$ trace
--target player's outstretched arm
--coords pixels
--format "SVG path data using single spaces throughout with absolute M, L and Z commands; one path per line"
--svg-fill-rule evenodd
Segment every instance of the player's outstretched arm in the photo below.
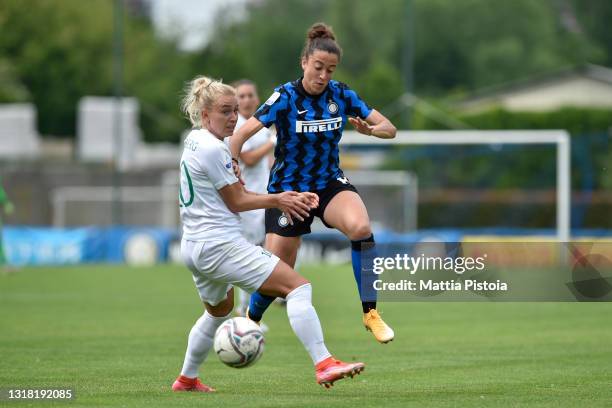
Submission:
M 263 128 L 263 124 L 259 120 L 254 117 L 250 117 L 237 131 L 235 131 L 232 135 L 230 139 L 230 151 L 233 158 L 238 158 L 242 149 L 242 147 L 246 140 L 247 140 L 256 133 Z
M 233 212 L 240 212 L 263 208 L 278 208 L 285 213 L 291 224 L 294 217 L 302 222 L 304 217 L 308 217 L 310 210 L 318 206 L 318 196 L 313 193 L 300 193 L 292 191 L 284 192 L 276 194 L 258 194 L 246 191 L 240 183 L 233 183 L 218 190 L 227 207 Z
M 250 167 L 257 164 L 274 149 L 275 145 L 276 136 L 272 135 L 265 143 L 251 150 L 245 151 L 240 152 L 240 158 L 245 165 Z
M 357 117 L 350 117 L 349 121 L 356 129 L 360 133 L 386 139 L 390 139 L 395 137 L 397 130 L 393 124 L 383 115 L 374 108 L 365 120 Z

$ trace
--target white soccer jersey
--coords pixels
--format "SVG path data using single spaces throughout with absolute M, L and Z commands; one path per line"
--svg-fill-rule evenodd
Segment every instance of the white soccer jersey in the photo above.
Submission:
M 241 176 L 245 184 L 246 190 L 262 194 L 266 194 L 269 174 L 269 167 L 267 157 L 263 157 L 258 163 L 253 166 L 246 166 L 241 161 Z M 257 209 L 240 213 L 243 226 L 243 234 L 249 242 L 257 245 L 263 243 L 265 236 L 265 210 L 261 209 Z M 250 138 L 244 143 L 241 151 L 243 152 L 255 149 L 259 147 L 268 141 L 270 136 L 270 130 L 264 127 Z M 239 129 L 248 120 L 239 114 L 235 131 Z M 226 143 L 229 144 L 229 138 L 226 138 Z
M 250 191 L 262 194 L 267 193 L 267 188 L 269 173 L 269 166 L 267 156 L 266 156 L 253 166 L 246 166 L 241 162 L 241 175 L 245 184 L 245 188 Z M 255 149 L 266 143 L 270 137 L 270 130 L 264 127 L 247 140 L 243 145 L 241 151 L 244 152 Z M 238 115 L 237 123 L 234 132 L 238 130 L 247 120 L 242 115 Z
M 230 211 L 217 191 L 225 186 L 238 182 L 232 168 L 231 153 L 226 145 L 205 129 L 191 130 L 184 142 L 184 148 L 180 165 L 180 189 L 179 194 L 181 219 L 183 226 L 183 238 L 192 241 L 215 240 L 233 240 L 241 237 L 241 224 L 239 215 Z

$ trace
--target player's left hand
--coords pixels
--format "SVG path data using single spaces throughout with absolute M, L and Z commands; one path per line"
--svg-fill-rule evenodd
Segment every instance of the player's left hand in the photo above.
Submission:
M 311 208 L 307 202 L 307 196 L 303 195 L 304 194 L 293 191 L 285 191 L 285 192 L 274 194 L 278 200 L 278 208 L 283 212 L 288 219 L 289 224 L 293 225 L 293 218 L 302 221 L 309 216 L 309 212 Z
M 373 134 L 374 126 L 373 126 L 369 124 L 364 120 L 360 118 L 356 117 L 349 117 L 349 122 L 355 127 L 358 132 L 369 136 Z

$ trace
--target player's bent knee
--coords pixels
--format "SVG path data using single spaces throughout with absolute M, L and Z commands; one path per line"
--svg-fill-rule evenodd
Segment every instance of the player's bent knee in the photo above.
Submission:
M 297 276 L 293 284 L 289 285 L 288 288 L 287 294 L 295 289 L 299 287 L 310 283 L 310 281 L 309 281 L 302 276 L 296 273 Z
M 234 306 L 233 295 L 233 289 L 230 294 L 228 291 L 228 297 L 218 304 L 213 306 L 207 303 L 205 305 L 208 313 L 215 317 L 223 317 L 229 315 L 232 311 Z
M 349 239 L 354 241 L 359 240 L 366 239 L 372 235 L 371 228 L 369 223 L 358 223 L 353 226 L 350 229 L 348 236 Z
M 300 286 L 309 283 L 309 281 L 296 272 L 296 271 L 284 262 L 280 261 L 276 266 L 268 279 L 264 283 L 259 290 L 263 294 L 285 298 L 291 291 Z
M 287 264 L 283 264 L 282 268 L 284 269 L 283 272 L 284 278 L 282 283 L 281 296 L 284 298 L 292 291 L 298 287 L 309 283 L 310 282 Z

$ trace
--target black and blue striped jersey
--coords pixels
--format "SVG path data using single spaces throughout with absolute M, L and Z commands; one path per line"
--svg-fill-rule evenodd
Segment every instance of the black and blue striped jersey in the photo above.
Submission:
M 348 116 L 366 118 L 372 110 L 357 94 L 345 84 L 332 79 L 323 93 L 314 96 L 307 93 L 303 87 L 301 78 L 276 88 L 274 92 L 254 115 L 264 126 L 269 127 L 273 124 L 276 126 L 278 143 L 275 149 L 275 161 L 270 173 L 268 191 L 272 193 L 291 190 L 296 191 L 316 191 L 324 189 L 330 181 L 344 176 L 339 166 L 339 153 L 338 144 Z

